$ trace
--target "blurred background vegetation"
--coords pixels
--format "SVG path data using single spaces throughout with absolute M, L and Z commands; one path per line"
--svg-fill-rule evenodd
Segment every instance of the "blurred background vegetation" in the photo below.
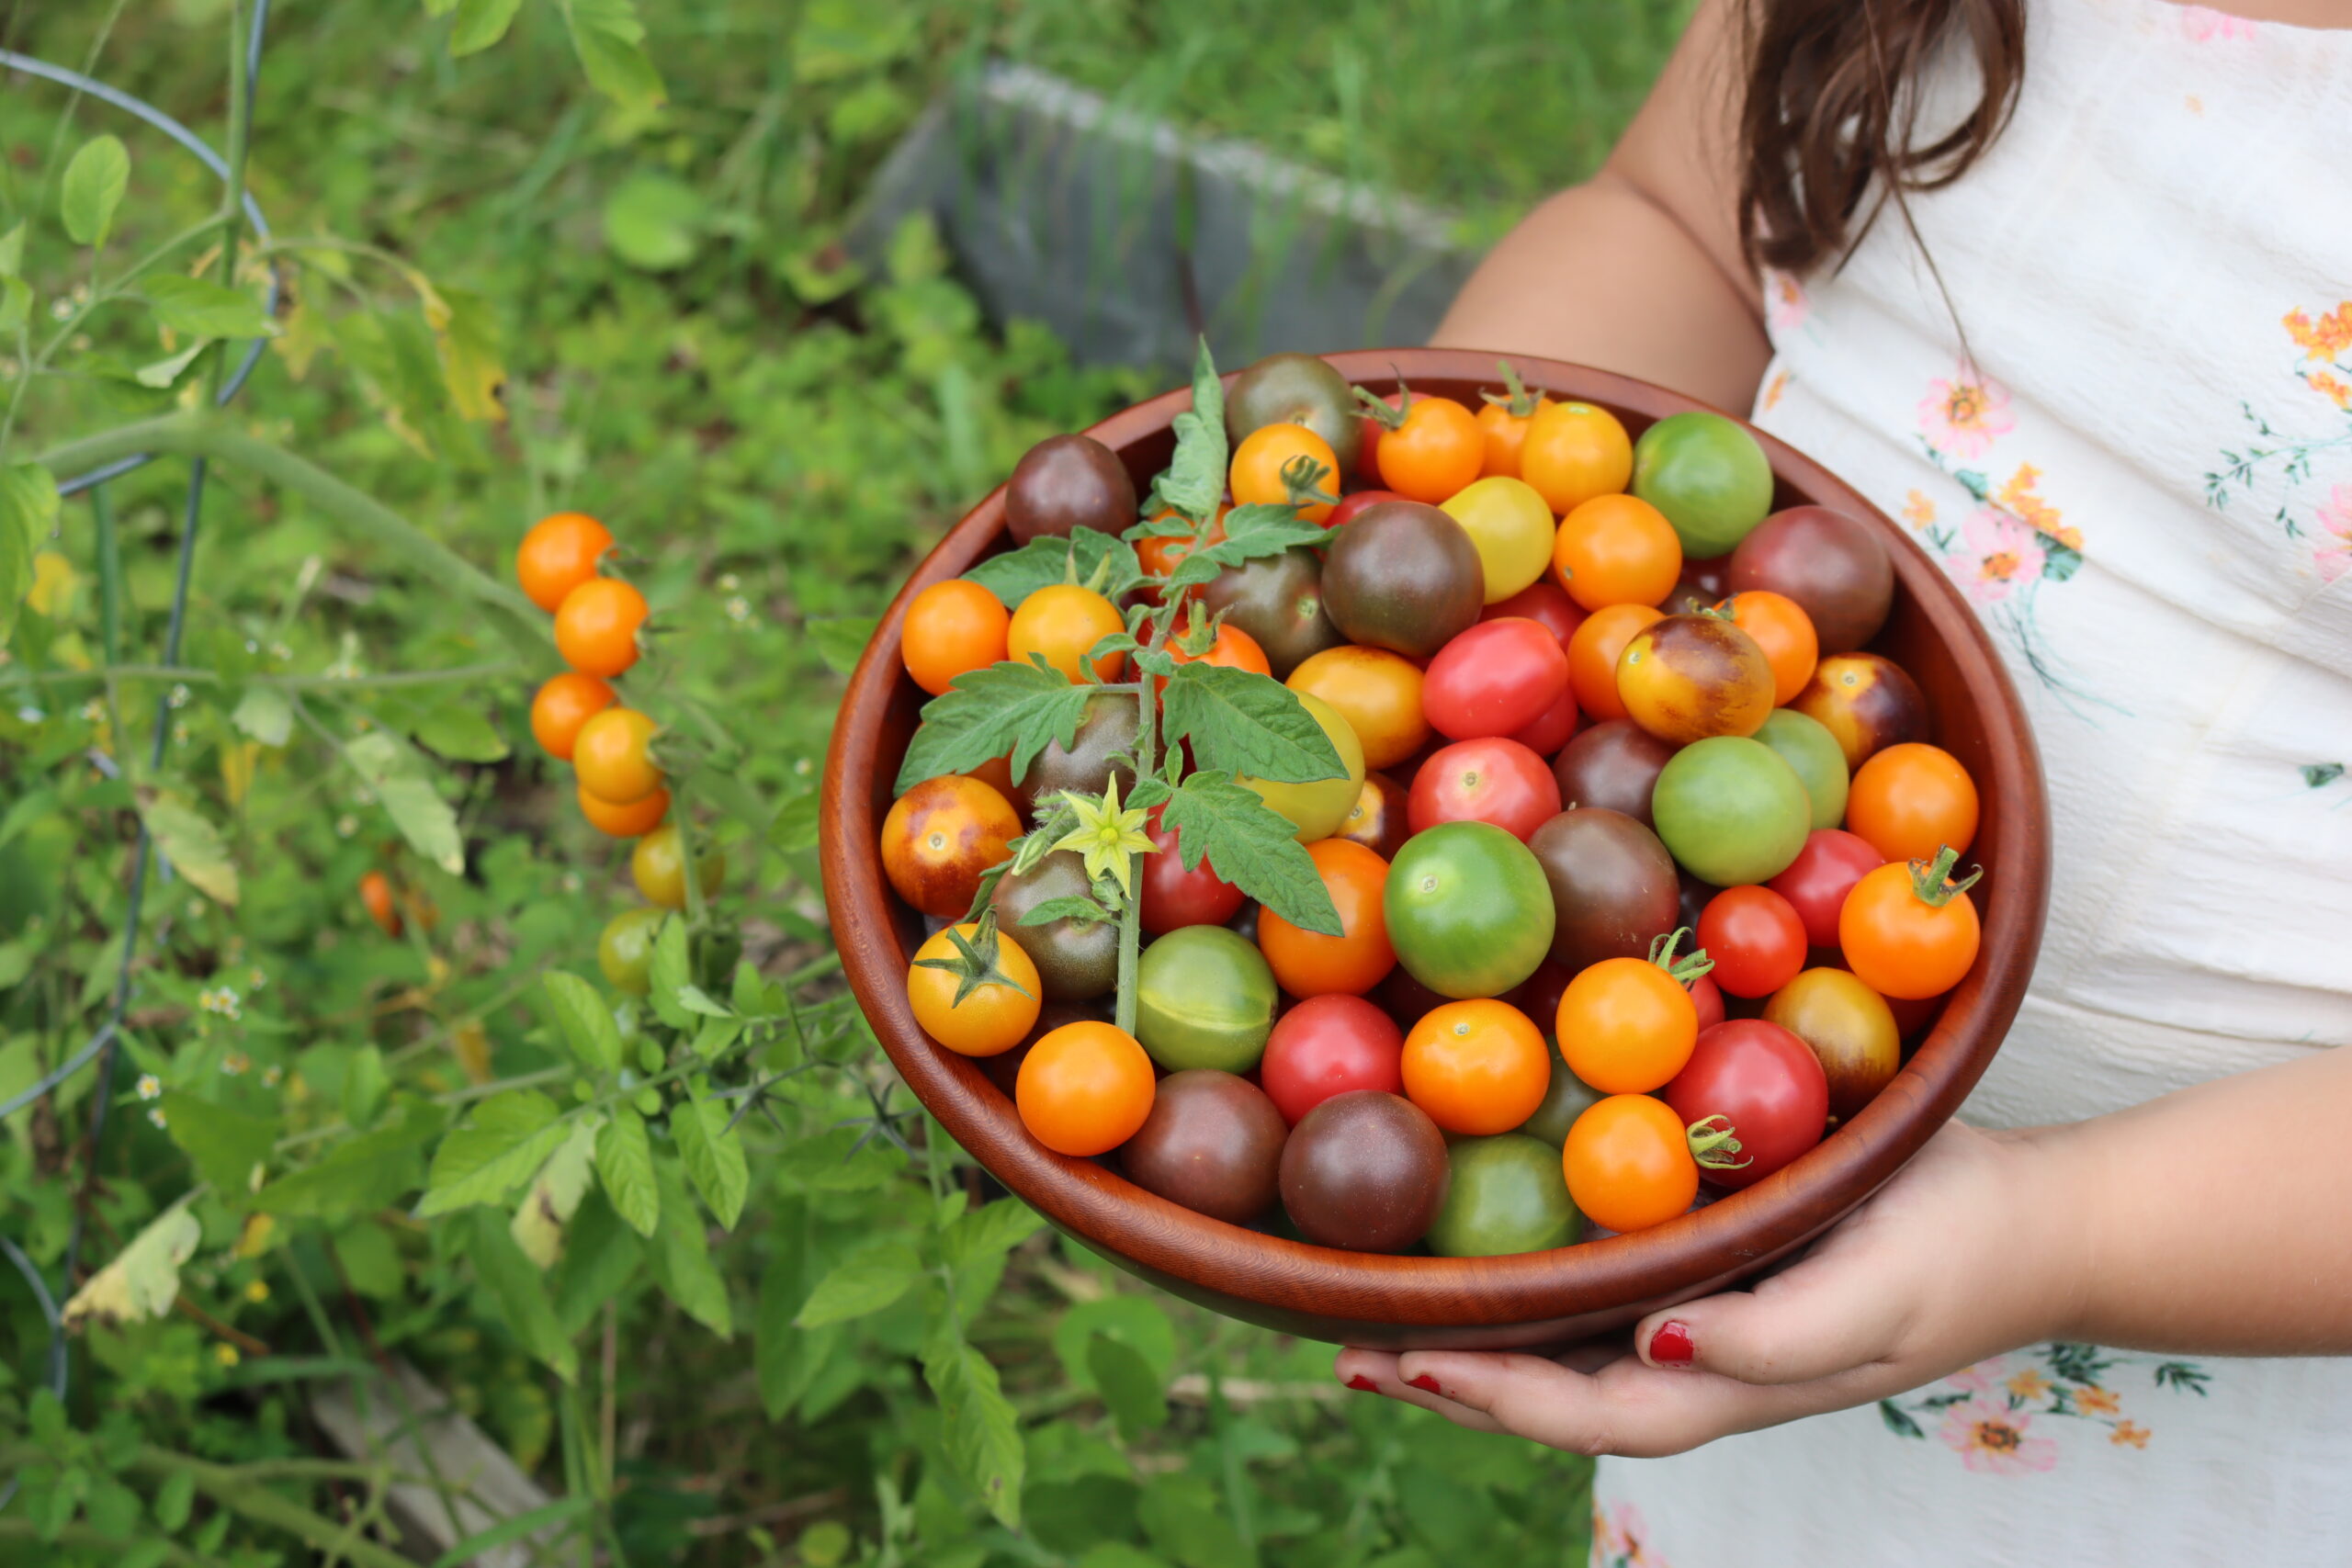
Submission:
M 951 78 L 993 58 L 1033 63 L 1143 110 L 1424 199 L 1482 244 L 1549 189 L 1589 173 L 1640 98 L 1680 23 L 1685 0 L 716 0 L 646 7 L 643 49 L 666 86 L 660 104 L 619 102 L 584 82 L 557 3 L 523 5 L 498 48 L 453 59 L 452 25 L 409 0 L 289 0 L 274 14 L 258 93 L 249 184 L 278 236 L 339 236 L 342 260 L 307 259 L 292 297 L 337 326 L 266 356 L 238 415 L 502 579 L 531 518 L 578 506 L 612 525 L 663 623 L 662 680 L 755 738 L 741 772 L 779 815 L 765 842 L 725 825 L 748 955 L 830 1004 L 808 803 L 838 696 L 836 628 L 876 611 L 910 562 L 1033 441 L 1159 389 L 1143 369 L 1074 366 L 1047 328 L 982 319 L 934 233 L 909 225 L 868 265 L 841 244 L 878 162 Z M 753 1147 L 750 1203 L 714 1255 L 732 1302 L 732 1341 L 716 1338 L 641 1274 L 577 1322 L 586 1383 L 559 1383 L 468 1266 L 457 1234 L 387 1213 L 248 1251 L 228 1213 L 210 1209 L 178 1317 L 90 1332 L 75 1344 L 75 1428 L 232 1463 L 317 1452 L 297 1372 L 259 1376 L 236 1345 L 329 1359 L 355 1333 L 412 1359 L 558 1495 L 586 1486 L 605 1505 L 596 1550 L 628 1562 L 1430 1565 L 1442 1561 L 1583 1561 L 1582 1467 L 1332 1389 L 1329 1352 L 1198 1314 L 1043 1235 L 1022 1245 L 974 1333 L 1025 1424 L 1026 1531 L 1008 1533 L 939 1461 L 939 1423 L 920 1392 L 921 1315 L 907 1303 L 842 1325 L 817 1357 L 775 1343 L 823 1260 L 932 1214 L 923 1172 L 877 1145 L 848 1165 L 811 1156 L 841 1105 L 812 1092 Z M 361 677 L 321 712 L 322 733 L 448 733 L 481 718 L 505 744 L 458 746 L 446 779 L 472 866 L 453 877 L 405 850 L 360 781 L 315 754 L 257 744 L 211 693 L 126 675 L 105 689 L 40 682 L 102 659 L 88 503 L 66 503 L 57 557 L 0 676 L 0 1097 L 85 1039 L 112 978 L 133 823 L 125 788 L 75 764 L 175 703 L 167 770 L 224 822 L 244 897 L 230 910 L 178 880 L 154 888 L 97 1218 L 100 1259 L 189 1185 L 187 1154 L 136 1110 L 134 1072 L 184 1093 L 277 1095 L 286 1128 L 354 1124 L 355 1062 L 391 1063 L 391 1094 L 444 1095 L 560 1059 L 524 993 L 548 964 L 593 973 L 595 932 L 627 899 L 626 854 L 577 820 L 568 776 L 527 743 L 528 667 L 427 698 L 376 679 L 504 656 L 481 615 L 299 499 L 222 466 L 207 499 L 184 665 Z M 115 249 L 134 254 L 209 211 L 218 183 L 105 107 L 13 76 L 0 98 L 0 231 L 29 218 L 37 325 L 69 315 L 87 261 L 53 234 L 58 169 L 87 135 L 121 133 L 133 163 Z M 0 45 L 91 72 L 222 141 L 230 0 L 95 0 L 8 10 Z M 0 1228 L 53 1269 L 69 1223 L 88 1077 L 9 1120 L 0 1155 Z M 120 663 L 153 662 L 169 602 L 185 465 L 164 461 L 108 487 L 125 563 Z M 453 416 L 413 341 L 415 312 L 386 255 L 480 300 L 504 366 L 503 422 Z M 18 457 L 182 397 L 96 371 L 46 380 L 15 423 Z M 0 1274 L 0 1449 L 31 1421 L 47 1332 L 15 1278 Z M 337 1556 L 242 1516 L 198 1508 L 202 1562 L 300 1563 Z M 92 1521 L 36 1543 L 20 1501 L 0 1514 L 0 1562 L 132 1563 Z M 1099 1337 L 1136 1349 L 1170 1404 L 1108 1410 L 1085 1348 Z M 438 909 L 438 927 L 381 938 L 351 891 L 371 866 Z M 153 358 L 153 328 L 101 313 L 88 326 L 91 365 Z M 171 1509 L 170 1486 L 125 1506 L 169 1532 Z M 344 1489 L 277 1482 L 331 1516 Z M 90 1496 L 137 1466 L 92 1458 Z

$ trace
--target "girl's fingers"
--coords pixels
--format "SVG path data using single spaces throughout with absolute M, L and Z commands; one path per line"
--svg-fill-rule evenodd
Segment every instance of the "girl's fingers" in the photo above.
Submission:
M 1485 1424 L 1572 1452 L 1654 1458 L 1686 1450 L 1713 1438 L 1839 1406 L 1852 1399 L 1821 1384 L 1800 1388 L 1762 1388 L 1712 1374 L 1663 1371 L 1627 1357 L 1588 1375 L 1543 1359 L 1525 1355 L 1457 1352 L 1408 1352 L 1396 1359 L 1407 1394 L 1424 1378 L 1437 1384 L 1433 1396 L 1417 1400 L 1468 1427 Z
M 1910 1292 L 1887 1289 L 1884 1270 L 1873 1266 L 1868 1248 L 1842 1247 L 1821 1252 L 1759 1283 L 1753 1292 L 1727 1292 L 1653 1314 L 1637 1326 L 1634 1341 L 1645 1364 L 1667 1371 L 1713 1372 L 1751 1385 L 1781 1385 L 1811 1382 L 1883 1362 L 1895 1353 L 1910 1310 Z
M 1444 1397 L 1424 1373 L 1421 1383 L 1409 1381 L 1412 1375 L 1400 1371 L 1396 1354 L 1347 1348 L 1339 1354 L 1334 1372 L 1346 1386 L 1361 1392 L 1376 1393 L 1436 1412 L 1459 1425 L 1483 1431 L 1497 1432 L 1508 1429 L 1489 1416 Z

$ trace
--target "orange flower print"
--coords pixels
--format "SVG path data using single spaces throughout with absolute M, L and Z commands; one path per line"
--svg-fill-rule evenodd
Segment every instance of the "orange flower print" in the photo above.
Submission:
M 2120 1397 L 2111 1392 L 2097 1385 L 2085 1385 L 2075 1390 L 2073 1396 L 2075 1406 L 2083 1414 L 2094 1416 L 2114 1416 L 2120 1411 Z
M 1646 1523 L 1638 1506 L 1629 1502 L 1613 1506 L 1595 1499 L 1593 1513 L 1591 1562 L 1599 1568 L 1668 1568 L 1664 1560 L 1645 1550 Z
M 1974 1472 L 2013 1476 L 2052 1470 L 2057 1460 L 2058 1445 L 2053 1438 L 2028 1436 L 2033 1417 L 1978 1396 L 1948 1408 L 1939 1437 L 1960 1455 L 1965 1467 Z
M 2051 1381 L 2037 1371 L 2026 1369 L 2008 1379 L 2005 1385 L 2008 1393 L 2017 1399 L 2030 1402 L 2039 1399 L 2052 1388 Z
M 2060 510 L 2035 492 L 2042 473 L 2032 464 L 2021 464 L 2013 476 L 1994 494 L 1994 502 L 2029 525 L 2074 549 L 2081 549 L 2081 531 L 2064 524 Z
M 1908 491 L 1901 516 L 1916 530 L 1924 530 L 1933 525 L 1938 516 L 1936 503 L 1917 488 Z
M 1916 411 L 1920 429 L 1932 448 L 1949 457 L 1973 460 L 1986 456 L 1996 439 L 2015 430 L 2015 418 L 2009 411 L 2009 393 L 1996 383 L 1973 374 L 1965 365 L 1950 379 L 1933 379 Z
M 2352 411 L 2352 385 L 2326 370 L 2315 369 L 2306 373 L 2305 379 L 2312 389 L 2326 397 L 2339 408 Z
M 2281 321 L 2293 342 L 2312 358 L 2332 361 L 2352 345 L 2352 301 L 2345 301 L 2334 312 L 2322 316 L 2315 322 L 2307 312 L 2300 309 L 2290 310 Z
M 1792 331 L 1802 325 L 1809 313 L 1810 302 L 1801 284 L 1792 275 L 1768 271 L 1763 281 L 1768 326 L 1774 333 Z
M 1761 400 L 1761 407 L 1764 412 L 1770 412 L 1776 408 L 1791 381 L 1791 374 L 1785 368 L 1775 374 L 1766 389 Z
M 2152 1434 L 2148 1428 L 2143 1427 L 2129 1420 L 2122 1420 L 2116 1423 L 2110 1434 L 2109 1441 L 2118 1447 L 2128 1446 L 2137 1450 L 2144 1450 Z

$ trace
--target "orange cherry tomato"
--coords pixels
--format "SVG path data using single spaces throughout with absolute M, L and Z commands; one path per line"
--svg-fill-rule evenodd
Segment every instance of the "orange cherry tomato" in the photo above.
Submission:
M 542 610 L 554 613 L 572 589 L 594 578 L 599 558 L 615 544 L 610 532 L 595 519 L 581 513 L 566 512 L 549 515 L 532 526 L 518 547 L 515 562 L 516 577 L 526 595 Z
M 1609 1230 L 1625 1234 L 1649 1228 L 1686 1213 L 1698 1193 L 1699 1166 L 1690 1150 L 1688 1132 L 1676 1113 L 1666 1102 L 1645 1094 L 1612 1094 L 1589 1106 L 1571 1126 L 1563 1146 L 1563 1170 L 1572 1201 L 1591 1222 Z
M 1292 501 L 1294 479 L 1301 491 L 1318 491 L 1336 498 L 1340 488 L 1336 456 L 1326 440 L 1303 424 L 1278 423 L 1260 427 L 1243 439 L 1234 452 L 1229 469 L 1229 486 L 1235 505 L 1283 504 Z M 1331 513 L 1337 499 L 1329 502 L 1308 502 L 1298 508 L 1301 520 L 1320 523 Z
M 1155 1076 L 1150 1059 L 1134 1037 L 1108 1023 L 1088 1021 L 1063 1025 L 1038 1039 L 1022 1061 L 1016 1080 L 1015 1103 L 1024 1126 L 1045 1146 L 1066 1156 L 1083 1157 L 1108 1152 L 1134 1135 L 1149 1115 L 1155 1094 Z
M 928 961 L 953 962 L 959 956 L 946 931 L 932 935 L 918 951 L 910 966 L 907 982 L 910 1005 L 920 1026 L 933 1041 L 960 1055 L 978 1057 L 999 1055 L 1018 1044 L 1035 1025 L 1041 1008 L 1042 988 L 1035 964 L 1010 934 L 996 931 L 994 963 L 1002 978 L 988 978 L 967 993 L 960 1003 L 956 998 L 962 981 L 956 974 L 930 966 Z M 969 942 L 977 942 L 980 923 L 968 921 L 955 928 Z
M 1521 1010 L 1500 1000 L 1473 999 L 1451 1002 L 1426 1012 L 1407 1035 L 1401 1063 L 1406 1095 L 1445 1132 L 1481 1136 L 1507 1132 L 1523 1123 L 1543 1102 L 1550 1082 L 1550 1054 L 1537 1027 Z
M 1396 425 L 1384 431 L 1377 450 L 1377 462 L 1385 486 L 1404 497 L 1431 504 L 1441 503 L 1480 477 L 1486 448 L 1485 438 L 1475 416 L 1464 405 L 1451 399 L 1411 394 Z
M 1591 612 L 1614 604 L 1657 605 L 1672 592 L 1682 570 L 1683 556 L 1679 539 L 1668 519 L 1655 506 L 1636 497 L 1611 493 L 1582 502 L 1561 521 L 1553 546 L 1553 575 L 1580 607 Z
M 572 589 L 555 611 L 554 634 L 559 652 L 574 670 L 589 675 L 608 678 L 626 672 L 639 659 L 638 634 L 649 613 L 646 600 L 634 585 L 613 579 L 593 578 Z
M 1116 681 L 1125 667 L 1125 654 L 1112 653 L 1089 673 L 1080 661 L 1102 638 L 1125 631 L 1125 619 L 1108 598 L 1080 585 L 1057 584 L 1034 590 L 1011 615 L 1008 630 L 1009 658 L 1026 664 L 1032 652 L 1042 653 L 1048 663 L 1074 682 Z
M 663 785 L 664 777 L 650 749 L 658 728 L 648 716 L 636 710 L 613 705 L 589 717 L 575 733 L 572 759 L 582 789 L 612 806 L 628 806 L 642 800 Z
M 1222 502 L 1207 529 L 1183 535 L 1147 536 L 1135 544 L 1142 569 L 1150 576 L 1167 578 L 1193 548 L 1222 542 L 1226 536 L 1225 519 L 1231 510 L 1231 502 Z M 1204 585 L 1196 584 L 1182 591 L 1185 599 L 1197 598 Z M 1173 510 L 1164 510 L 1155 514 L 1155 522 L 1177 516 Z
M 1382 649 L 1343 645 L 1314 654 L 1296 666 L 1286 683 L 1294 690 L 1323 699 L 1345 719 L 1363 748 L 1365 768 L 1375 771 L 1404 761 L 1423 749 L 1431 733 L 1423 710 L 1424 671 L 1401 656 Z
M 1240 670 L 1271 677 L 1271 665 L 1261 647 L 1249 633 L 1231 624 L 1221 623 L 1207 649 L 1199 654 L 1187 653 L 1180 644 L 1188 639 L 1184 633 L 1170 639 L 1164 649 L 1178 666 L 1194 662 Z M 1155 691 L 1165 691 L 1166 678 L 1155 677 Z
M 1485 401 L 1476 414 L 1485 444 L 1481 477 L 1521 477 L 1521 458 L 1530 424 L 1538 412 L 1552 406 L 1550 398 L 1536 394 L 1529 402 L 1514 398 Z M 1526 412 L 1514 412 L 1516 407 L 1526 407 Z
M 1298 998 L 1334 993 L 1362 995 L 1384 979 L 1395 966 L 1397 958 L 1385 925 L 1384 896 L 1389 863 L 1371 849 L 1347 839 L 1330 838 L 1306 846 L 1340 917 L 1343 933 L 1334 936 L 1303 931 L 1269 908 L 1260 909 L 1257 942 L 1282 988 Z
M 549 678 L 535 694 L 529 716 L 534 738 L 548 754 L 561 761 L 571 761 L 578 733 L 590 717 L 616 705 L 616 695 L 606 682 L 594 676 L 568 671 Z
M 1571 637 L 1567 644 L 1572 691 L 1578 711 L 1595 721 L 1626 718 L 1629 715 L 1617 687 L 1617 666 L 1624 649 L 1641 630 L 1663 617 L 1657 608 L 1639 604 L 1614 604 L 1590 614 Z
M 1890 861 L 1931 860 L 1945 847 L 1962 853 L 1969 848 L 1978 826 L 1980 798 L 1969 773 L 1951 753 L 1926 743 L 1907 742 L 1891 746 L 1871 755 L 1853 775 L 1848 804 L 1846 827 Z
M 1948 850 L 1930 861 L 1892 863 L 1866 874 L 1849 894 L 1839 914 L 1839 945 L 1856 977 L 1885 998 L 1917 1001 L 1943 994 L 1960 982 L 1973 963 L 1981 942 L 1980 920 L 1967 891 L 1981 871 L 1955 884 L 1948 879 L 1957 855 Z
M 902 633 L 901 658 L 919 687 L 934 695 L 946 692 L 957 675 L 1006 660 L 1010 615 L 994 594 L 978 583 L 958 579 L 931 585 L 917 595 L 909 606 Z
M 1023 833 L 1020 819 L 1005 797 L 981 781 L 964 775 L 949 775 L 921 782 L 894 803 L 880 831 L 880 845 L 887 876 L 900 897 L 922 912 L 943 919 L 960 919 L 969 908 L 984 872 L 1009 857 L 1009 841 Z
M 361 901 L 370 918 L 387 936 L 397 939 L 403 933 L 404 922 L 396 903 L 389 879 L 381 871 L 370 870 L 360 877 L 357 885 Z
M 577 787 L 577 800 L 583 816 L 597 830 L 614 838 L 636 838 L 652 830 L 665 819 L 671 798 L 666 788 L 656 788 L 651 794 L 634 803 L 616 805 L 596 796 L 582 784 Z
M 1578 973 L 1563 991 L 1556 1017 L 1556 1036 L 1563 1058 L 1579 1079 L 1606 1094 L 1641 1094 L 1662 1087 L 1685 1066 L 1696 1043 L 1699 1019 L 1696 1006 L 1684 985 L 1656 962 L 1620 956 L 1593 964 Z
M 686 906 L 684 870 L 679 833 L 675 823 L 664 823 L 639 838 L 631 855 L 631 876 L 640 895 L 651 905 L 672 910 L 683 910 Z M 705 899 L 715 896 L 723 885 L 726 868 L 725 853 L 715 844 L 707 841 L 698 846 L 695 860 L 696 878 Z
M 1753 590 L 1738 592 L 1717 605 L 1763 649 L 1773 674 L 1775 705 L 1786 705 L 1803 692 L 1812 678 L 1819 655 L 1817 633 L 1807 613 L 1792 600 L 1770 591 Z
M 1573 401 L 1553 404 L 1532 416 L 1520 452 L 1520 477 L 1535 488 L 1556 514 L 1564 516 L 1593 497 L 1623 491 L 1633 473 L 1633 444 L 1623 424 L 1609 412 L 1587 403 Z

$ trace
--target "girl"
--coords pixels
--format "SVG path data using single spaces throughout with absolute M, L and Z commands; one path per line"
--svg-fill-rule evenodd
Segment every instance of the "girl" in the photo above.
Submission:
M 2233 0 L 2228 12 L 2150 0 L 1710 0 L 1602 174 L 1540 208 L 1481 266 L 1439 332 L 1439 343 L 1550 355 L 1635 374 L 1752 416 L 1901 517 L 1983 610 L 2032 710 L 2051 794 L 2055 863 L 2048 938 L 2017 1026 L 1959 1122 L 1794 1267 L 1756 1286 L 1652 1314 L 1624 1343 L 1567 1356 L 1342 1352 L 1337 1375 L 1473 1425 L 1597 1455 L 1595 1563 L 2278 1563 L 2352 1562 L 2352 2 Z

